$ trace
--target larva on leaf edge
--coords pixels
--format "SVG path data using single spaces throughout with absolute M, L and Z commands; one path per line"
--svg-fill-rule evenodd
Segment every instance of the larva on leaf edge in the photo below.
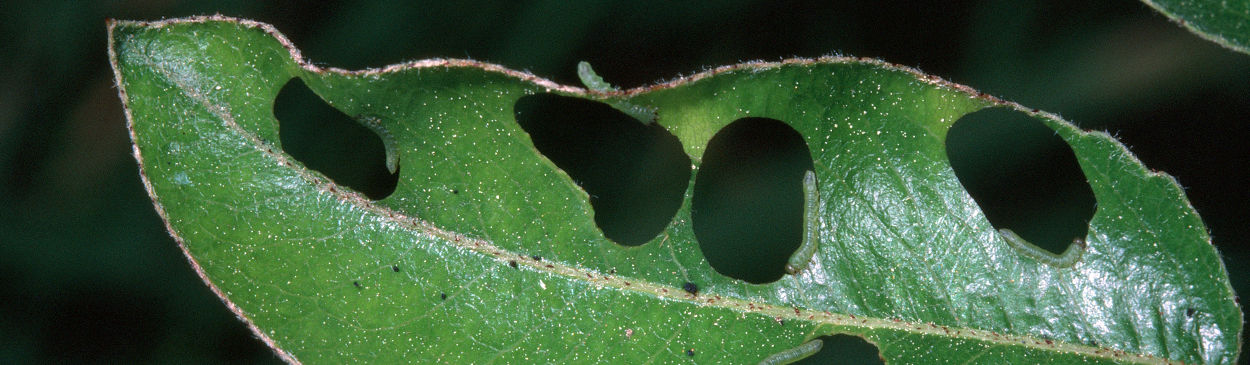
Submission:
M 804 199 L 804 230 L 802 243 L 789 259 L 785 269 L 788 274 L 796 275 L 808 266 L 813 258 L 819 243 L 820 231 L 820 208 L 819 193 L 816 178 L 814 171 L 809 170 L 805 172 L 803 181 Z
M 1070 268 L 1080 261 L 1087 246 L 1084 240 L 1080 238 L 1076 238 L 1062 254 L 1056 255 L 1025 240 L 1009 229 L 998 229 L 999 233 L 1012 249 L 1021 255 L 1031 258 L 1039 262 L 1058 268 Z
M 577 67 L 577 72 L 580 79 L 587 89 L 593 92 L 602 93 L 616 92 L 621 90 L 620 89 L 604 81 L 602 77 L 598 76 L 593 70 L 589 63 L 585 61 L 580 61 Z M 656 108 L 646 107 L 620 100 L 610 100 L 605 102 L 618 110 L 640 121 L 645 125 L 649 125 L 655 122 L 658 118 Z
M 778 365 L 789 364 L 800 360 L 819 352 L 824 342 L 818 338 L 791 349 L 785 350 L 770 356 L 757 364 L 759 365 Z

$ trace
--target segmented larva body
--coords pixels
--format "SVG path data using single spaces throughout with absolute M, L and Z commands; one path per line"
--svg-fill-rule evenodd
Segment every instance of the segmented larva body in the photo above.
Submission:
M 1061 255 L 1056 255 L 1025 240 L 1009 229 L 1000 229 L 999 233 L 1013 250 L 1022 255 L 1033 259 L 1039 262 L 1058 268 L 1070 268 L 1080 261 L 1086 248 L 1086 244 L 1084 240 L 1080 238 L 1076 238 Z
M 590 91 L 603 92 L 617 91 L 618 89 L 605 81 L 593 71 L 589 63 L 585 61 L 580 61 L 577 67 L 577 72 L 579 77 L 582 82 Z
M 646 107 L 622 101 L 615 101 L 608 104 L 613 107 L 642 122 L 647 125 L 649 125 L 657 120 L 656 108 Z
M 819 339 L 815 339 L 794 348 L 777 353 L 769 357 L 758 363 L 760 365 L 778 365 L 789 364 L 817 353 L 823 345 L 823 341 Z
M 398 167 L 399 157 L 397 142 L 395 138 L 389 131 L 378 117 L 369 115 L 358 115 L 355 119 L 360 123 L 374 132 L 379 136 L 383 143 L 388 171 L 394 175 Z
M 791 256 L 785 268 L 786 272 L 792 275 L 796 275 L 807 267 L 813 258 L 818 247 L 820 231 L 820 203 L 816 177 L 813 171 L 809 170 L 804 174 L 803 185 L 805 201 L 804 206 L 804 228 L 802 244 Z
M 619 91 L 619 89 L 606 82 L 599 76 L 595 73 L 588 62 L 582 61 L 577 65 L 577 72 L 579 77 L 582 82 L 590 91 L 604 93 Z M 609 105 L 618 110 L 625 113 L 647 125 L 649 125 L 657 120 L 656 108 L 645 107 L 619 100 L 608 101 Z

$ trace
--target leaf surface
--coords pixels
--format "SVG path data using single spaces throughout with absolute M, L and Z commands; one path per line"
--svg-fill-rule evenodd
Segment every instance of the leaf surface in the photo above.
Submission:
M 1143 0 L 1142 1 L 1196 34 L 1206 39 L 1242 53 L 1250 54 L 1250 0 Z
M 1172 177 L 1148 170 L 1108 134 L 1081 130 L 1053 115 L 1029 110 L 900 66 L 868 59 L 827 58 L 735 64 L 643 89 L 592 93 L 493 65 L 461 60 L 431 60 L 356 72 L 314 66 L 269 25 L 217 16 L 154 22 L 110 22 L 110 50 L 146 187 L 169 229 L 203 278 L 252 329 L 289 361 L 307 363 L 752 363 L 825 334 L 848 333 L 869 339 L 890 363 L 1234 363 L 1239 352 L 1241 315 L 1224 268 L 1202 222 Z M 692 228 L 690 188 L 670 223 L 653 240 L 632 248 L 609 241 L 596 225 L 589 195 L 538 150 L 515 116 L 519 99 L 545 93 L 584 99 L 613 99 L 656 109 L 659 124 L 679 140 L 696 176 L 708 141 L 724 126 L 746 116 L 781 120 L 801 134 L 811 152 L 824 206 L 818 250 L 807 270 L 769 284 L 751 284 L 719 274 L 706 262 Z M 944 153 L 945 131 L 962 115 L 993 105 L 1017 108 L 1043 121 L 1071 145 L 1099 201 L 1083 259 L 1070 269 L 1053 268 L 1018 254 L 1002 240 L 958 182 Z M 272 107 L 279 88 L 296 76 L 343 113 L 378 122 L 395 141 L 400 167 L 396 193 L 377 202 L 336 184 L 282 152 Z

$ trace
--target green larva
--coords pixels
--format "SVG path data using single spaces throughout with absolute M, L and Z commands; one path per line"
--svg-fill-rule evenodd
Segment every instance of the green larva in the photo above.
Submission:
M 616 109 L 621 111 L 642 122 L 646 125 L 649 125 L 657 120 L 656 108 L 645 107 L 622 101 L 613 101 L 608 103 L 610 105 Z
M 823 345 L 823 340 L 816 339 L 794 348 L 777 353 L 769 357 L 758 363 L 760 365 L 778 365 L 789 364 L 817 353 Z
M 395 138 L 389 131 L 378 117 L 367 115 L 358 115 L 355 119 L 361 124 L 373 131 L 381 138 L 385 152 L 386 164 L 388 171 L 394 175 L 398 167 L 399 157 L 397 142 Z
M 606 82 L 594 72 L 589 63 L 585 61 L 580 61 L 577 67 L 577 73 L 582 82 L 589 90 L 603 93 L 620 90 Z
M 1075 239 L 1062 254 L 1056 255 L 1042 248 L 1036 246 L 1020 237 L 1009 229 L 1000 229 L 999 233 L 1013 250 L 1022 255 L 1033 259 L 1037 261 L 1058 268 L 1070 268 L 1080 261 L 1086 248 L 1086 244 L 1084 240 L 1080 238 Z
M 804 231 L 802 245 L 793 253 L 785 267 L 786 272 L 792 275 L 796 275 L 807 267 L 813 258 L 819 242 L 820 228 L 820 204 L 816 178 L 814 171 L 809 170 L 804 174 L 803 185 L 805 199 L 804 210 Z
M 588 62 L 583 61 L 578 63 L 577 70 L 578 76 L 582 82 L 590 91 L 600 93 L 606 93 L 619 91 L 619 89 L 606 82 L 599 76 L 595 73 Z M 605 101 L 614 108 L 648 125 L 656 121 L 657 117 L 655 108 L 646 107 L 619 100 Z

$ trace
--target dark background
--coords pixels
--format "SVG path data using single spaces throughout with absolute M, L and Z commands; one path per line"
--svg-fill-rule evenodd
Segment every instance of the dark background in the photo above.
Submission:
M 732 62 L 841 54 L 872 57 L 912 67 L 1033 108 L 1054 112 L 1085 128 L 1110 131 L 1150 167 L 1175 175 L 1208 225 L 1239 293 L 1248 290 L 1245 214 L 1248 182 L 1246 137 L 1250 136 L 1250 55 L 1232 52 L 1195 37 L 1139 2 L 1127 0 L 993 1 L 829 1 L 821 2 L 727 1 L 708 6 L 684 2 L 530 1 L 512 3 L 451 1 L 429 3 L 305 1 L 11 1 L 0 4 L 0 229 L 0 362 L 11 364 L 78 363 L 279 363 L 196 277 L 155 214 L 139 180 L 106 52 L 105 18 L 148 20 L 218 13 L 272 23 L 319 65 L 356 69 L 434 57 L 468 58 L 495 63 L 577 86 L 576 61 L 588 60 L 606 80 L 622 87 L 634 87 Z

